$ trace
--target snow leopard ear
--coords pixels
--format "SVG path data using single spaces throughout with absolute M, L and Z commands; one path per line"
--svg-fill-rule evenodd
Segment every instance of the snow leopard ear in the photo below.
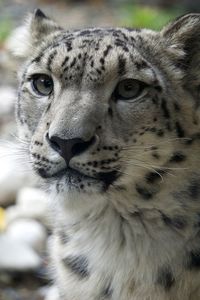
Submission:
M 185 66 L 193 60 L 193 55 L 199 54 L 200 44 L 200 14 L 188 14 L 183 16 L 182 16 L 173 21 L 163 28 L 161 35 L 164 39 L 167 50 L 171 51 L 171 55 L 174 51 L 174 57 L 183 55 L 182 56 L 184 60 L 184 64 Z
M 165 41 L 166 49 L 171 56 L 177 66 L 182 69 L 183 73 L 185 75 L 183 79 L 185 87 L 189 89 L 197 96 L 199 90 L 200 84 L 200 54 L 200 14 L 193 13 L 195 14 L 188 14 L 178 18 L 174 21 L 173 21 L 162 29 L 161 34 Z
M 187 14 L 183 16 L 179 17 L 170 23 L 166 26 L 165 26 L 161 32 L 164 38 L 178 46 L 190 46 L 189 42 L 194 39 L 200 36 L 200 31 L 199 33 L 200 25 L 200 14 L 194 14 L 190 13 L 192 14 Z
M 25 58 L 32 54 L 35 48 L 39 45 L 44 41 L 48 39 L 48 35 L 49 36 L 63 29 L 53 21 L 46 16 L 40 9 L 36 9 L 33 14 L 29 15 L 24 25 L 16 29 L 11 35 L 8 41 L 7 46 L 10 51 L 17 57 L 21 58 Z

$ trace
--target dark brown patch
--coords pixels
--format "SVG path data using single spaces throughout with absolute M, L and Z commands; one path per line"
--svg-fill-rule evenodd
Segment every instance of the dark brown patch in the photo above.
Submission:
M 136 185 L 136 190 L 141 197 L 146 200 L 147 200 L 151 199 L 153 195 L 152 192 L 151 192 L 147 189 L 137 184 Z
M 191 270 L 199 270 L 200 268 L 200 249 L 197 249 L 193 250 L 189 252 L 189 256 L 188 261 L 186 267 Z
M 187 222 L 185 217 L 183 216 L 176 216 L 170 217 L 165 214 L 162 214 L 162 218 L 164 223 L 168 226 L 173 227 L 180 230 L 184 229 L 187 225 Z
M 145 178 L 147 183 L 151 183 L 152 184 L 158 181 L 159 180 L 163 179 L 162 178 L 161 176 L 165 173 L 163 172 L 165 171 L 159 170 L 156 172 L 149 172 L 148 175 L 147 173 Z
M 118 59 L 118 73 L 121 77 L 125 72 L 126 66 L 126 60 L 121 54 Z
M 173 154 L 170 159 L 169 162 L 172 163 L 174 162 L 177 163 L 185 161 L 186 157 L 182 152 L 177 152 L 173 153 Z
M 167 106 L 166 100 L 163 98 L 161 102 L 161 107 L 163 112 L 163 116 L 168 119 L 169 117 L 170 119 L 170 115 L 169 110 Z
M 84 278 L 89 276 L 88 265 L 88 261 L 86 257 L 82 256 L 68 256 L 62 260 L 66 267 L 71 270 L 71 272 L 76 274 L 77 275 L 81 278 Z
M 170 290 L 175 283 L 175 279 L 171 270 L 170 271 L 170 267 L 163 267 L 158 270 L 157 281 L 157 283 L 161 286 L 167 291 Z
M 107 299 L 111 298 L 111 297 L 113 293 L 113 288 L 112 290 L 110 282 L 104 290 L 103 290 L 102 294 L 103 298 Z
M 200 196 L 200 181 L 195 179 L 194 180 L 193 179 L 188 187 L 188 193 L 189 197 L 191 197 L 193 199 L 198 199 Z
M 175 125 L 177 136 L 181 138 L 181 137 L 185 137 L 185 131 L 184 130 L 178 121 L 175 123 Z

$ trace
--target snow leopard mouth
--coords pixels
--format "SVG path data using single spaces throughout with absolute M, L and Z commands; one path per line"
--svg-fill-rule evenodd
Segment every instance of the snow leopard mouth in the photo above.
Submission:
M 87 181 L 87 182 L 91 182 L 91 184 L 99 183 L 103 184 L 105 190 L 107 190 L 109 186 L 115 182 L 119 177 L 119 173 L 117 171 L 103 172 L 97 172 L 95 176 L 94 177 L 90 176 L 87 175 L 79 171 L 69 167 L 61 170 L 53 174 L 49 175 L 48 175 L 44 169 L 41 169 L 37 170 L 38 174 L 43 178 L 48 179 L 60 180 L 61 178 L 65 178 L 67 184 L 76 186 L 82 182 Z

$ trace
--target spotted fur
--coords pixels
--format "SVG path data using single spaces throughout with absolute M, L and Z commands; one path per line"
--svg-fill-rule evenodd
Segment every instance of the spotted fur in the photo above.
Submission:
M 53 274 L 61 299 L 66 300 L 195 300 L 200 299 L 200 233 L 200 159 L 199 155 L 200 145 L 199 109 L 200 63 L 199 55 L 200 45 L 200 14 L 190 14 L 179 18 L 166 26 L 159 32 L 143 29 L 139 30 L 124 28 L 91 28 L 79 30 L 64 30 L 44 15 L 41 11 L 37 10 L 27 21 L 26 25 L 15 33 L 14 51 L 24 62 L 20 75 L 20 85 L 16 111 L 20 137 L 29 144 L 29 154 L 33 168 L 43 179 L 49 191 L 54 232 L 54 240 L 51 251 L 54 269 Z M 80 150 L 81 144 L 75 146 L 73 157 L 67 162 L 50 139 L 55 136 L 63 141 L 77 138 L 87 141 L 94 140 L 86 150 Z M 134 99 L 128 100 L 118 99 L 116 95 L 116 85 L 127 77 L 139 81 L 143 92 Z M 40 96 L 32 89 L 32 76 L 39 73 L 46 74 L 53 78 L 53 92 L 48 96 Z

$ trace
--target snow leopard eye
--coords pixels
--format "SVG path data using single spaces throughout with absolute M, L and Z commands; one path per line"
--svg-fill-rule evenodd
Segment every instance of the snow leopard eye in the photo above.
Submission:
M 119 82 L 114 91 L 114 96 L 116 100 L 128 100 L 136 98 L 140 95 L 146 86 L 146 84 L 140 81 L 133 79 L 126 79 Z
M 44 74 L 34 74 L 31 79 L 31 84 L 34 91 L 41 96 L 47 96 L 51 94 L 53 90 L 53 82 L 52 78 L 48 75 Z

